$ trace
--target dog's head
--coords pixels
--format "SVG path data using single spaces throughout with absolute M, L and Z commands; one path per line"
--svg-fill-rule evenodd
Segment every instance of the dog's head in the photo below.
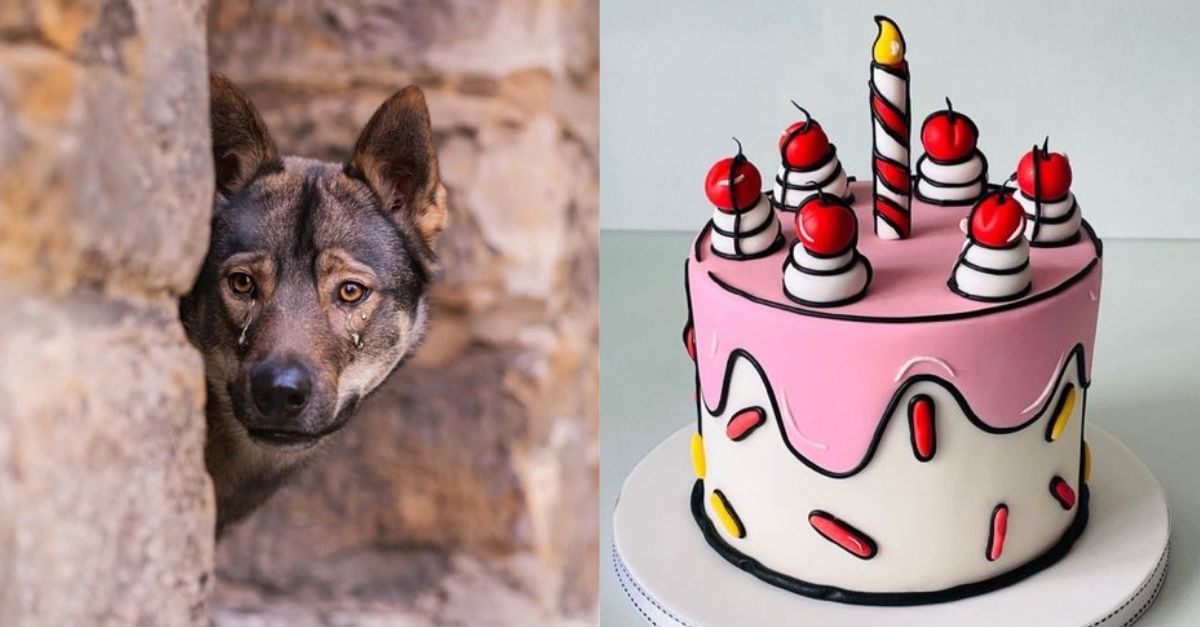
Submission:
M 279 155 L 263 122 L 248 98 L 224 77 L 211 79 L 211 116 L 216 185 L 210 249 L 193 290 L 181 302 L 181 313 L 189 338 L 205 357 L 210 427 L 248 446 L 283 452 L 304 450 L 344 425 L 363 396 L 379 385 L 414 347 L 422 335 L 426 319 L 425 294 L 437 267 L 433 247 L 446 219 L 445 193 L 440 183 L 428 114 L 421 90 L 411 86 L 384 102 L 362 131 L 347 163 L 335 164 Z

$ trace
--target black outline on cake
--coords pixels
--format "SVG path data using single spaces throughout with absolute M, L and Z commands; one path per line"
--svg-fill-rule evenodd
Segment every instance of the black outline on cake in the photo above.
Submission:
M 872 185 L 871 190 L 872 198 L 871 209 L 873 217 L 872 222 L 874 233 L 878 236 L 878 219 L 882 219 L 898 233 L 901 239 L 909 239 L 912 234 L 912 218 L 911 209 L 913 186 L 911 167 L 912 155 L 910 138 L 912 133 L 911 96 L 911 77 L 906 58 L 902 68 L 899 69 L 875 62 L 872 54 L 868 84 L 869 90 L 868 108 L 871 120 L 872 154 Z M 881 154 L 878 149 L 874 128 L 876 123 L 874 103 L 876 97 L 899 117 L 904 119 L 908 138 L 901 138 L 881 121 L 879 125 L 881 129 L 900 144 L 905 147 L 908 153 L 909 164 L 902 164 Z M 873 73 L 876 68 L 904 80 L 908 85 L 905 96 L 906 100 L 905 112 L 901 112 L 889 101 L 880 94 L 873 80 Z M 908 191 L 895 190 L 879 175 L 876 160 L 885 161 L 908 173 Z M 892 207 L 896 212 L 907 216 L 908 228 L 902 229 L 887 216 L 877 211 L 877 205 L 881 200 Z M 880 181 L 884 182 L 885 187 L 894 192 L 907 197 L 909 206 L 905 208 L 885 197 L 879 195 L 875 190 L 875 184 Z M 897 34 L 907 55 L 908 47 L 902 31 L 897 27 Z M 874 19 L 878 25 L 881 19 L 885 19 L 895 24 L 894 20 L 886 16 L 876 15 Z
M 1044 435 L 1045 442 L 1053 442 L 1056 440 L 1051 436 L 1054 428 L 1058 421 L 1059 415 L 1065 406 L 1068 398 L 1074 389 L 1074 385 L 1070 383 L 1064 387 L 1059 395 L 1050 419 L 1047 423 Z
M 810 469 L 824 476 L 837 479 L 851 477 L 860 472 L 869 464 L 893 415 L 910 388 L 919 383 L 928 382 L 939 385 L 953 397 L 970 423 L 982 431 L 992 434 L 1006 434 L 1020 431 L 1044 418 L 1056 396 L 1049 396 L 1029 420 L 1011 427 L 995 427 L 986 423 L 974 412 L 961 392 L 950 382 L 940 376 L 929 374 L 918 374 L 907 378 L 897 387 L 880 418 L 867 450 L 858 465 L 848 471 L 840 472 L 829 471 L 813 462 L 794 447 L 787 434 L 779 404 L 770 380 L 757 360 L 746 349 L 738 348 L 731 352 L 725 366 L 720 399 L 715 409 L 709 407 L 702 394 L 698 394 L 700 408 L 711 416 L 716 417 L 724 413 L 729 399 L 730 387 L 736 362 L 740 358 L 745 359 L 757 373 L 762 381 L 785 448 Z M 1070 362 L 1075 359 L 1076 377 L 1085 393 L 1090 384 L 1086 377 L 1084 346 L 1077 343 L 1069 352 L 1055 378 L 1052 388 L 1056 390 L 1062 387 Z M 697 378 L 700 369 L 697 364 Z
M 1024 298 L 1032 291 L 1032 276 L 1023 289 L 1013 294 L 995 297 L 983 296 L 963 291 L 958 286 L 956 278 L 957 270 L 960 265 L 976 271 L 995 276 L 1003 276 L 1020 273 L 1031 265 L 1028 254 L 1022 264 L 1009 268 L 997 269 L 980 266 L 969 261 L 966 256 L 973 245 L 988 250 L 1009 250 L 1019 247 L 1021 242 L 1025 240 L 1024 233 L 1024 225 L 1022 225 L 1021 233 L 1010 245 L 995 247 L 976 241 L 968 225 L 966 237 L 968 244 L 960 251 L 947 282 L 947 287 L 958 296 L 971 300 L 982 302 L 997 303 L 1012 301 Z M 971 224 L 979 206 L 990 194 L 995 193 L 1002 199 L 1007 192 L 1010 202 L 1017 202 L 1012 196 L 1012 191 L 1002 184 L 995 192 L 989 191 L 982 195 L 968 213 L 966 217 L 967 225 Z M 1025 210 L 1021 209 L 1023 215 Z
M 843 306 L 856 302 L 865 296 L 874 277 L 874 270 L 869 260 L 857 250 L 859 231 L 857 223 L 857 215 L 846 200 L 829 193 L 828 197 L 834 199 L 832 203 L 847 208 L 854 217 L 854 233 L 846 247 L 832 254 L 824 254 L 812 251 L 807 248 L 797 234 L 797 239 L 789 249 L 781 266 L 781 280 L 790 266 L 800 272 L 812 276 L 834 276 L 843 274 L 853 269 L 854 265 L 861 262 L 865 268 L 866 280 L 861 290 L 850 296 L 836 301 L 824 302 L 812 301 L 800 298 L 788 291 L 785 282 L 783 292 L 788 299 L 798 304 L 815 308 L 829 308 Z M 833 270 L 819 270 L 805 267 L 794 262 L 793 251 L 796 246 L 803 248 L 808 255 L 820 259 L 835 259 L 853 250 L 852 258 L 845 264 Z M 804 208 L 808 203 L 825 199 L 825 194 L 819 190 L 798 205 L 794 213 L 798 221 Z
M 779 147 L 781 164 L 785 172 L 784 178 L 780 178 L 779 174 L 774 175 L 776 184 L 788 190 L 815 193 L 836 180 L 840 176 L 846 172 L 839 159 L 836 170 L 821 181 L 810 183 L 806 185 L 796 185 L 787 181 L 787 176 L 796 172 L 802 173 L 816 171 L 826 166 L 831 159 L 837 159 L 836 145 L 830 142 L 824 155 L 811 167 L 794 166 L 787 158 L 787 148 L 794 139 L 808 128 L 810 124 L 814 123 L 808 111 L 793 100 L 792 104 L 805 115 L 804 123 L 786 134 L 786 138 L 781 141 Z M 795 208 L 790 208 L 774 198 L 773 193 L 764 193 L 772 207 L 779 211 L 794 212 L 802 205 L 803 201 Z M 847 188 L 847 197 L 838 197 L 849 203 L 854 203 L 854 193 Z
M 993 591 L 1020 581 L 1054 564 L 1067 554 L 1086 527 L 1088 520 L 1089 491 L 1086 485 L 1081 486 L 1076 515 L 1064 533 L 1052 547 L 1037 557 L 1011 570 L 981 581 L 963 584 L 940 590 L 915 592 L 865 592 L 809 582 L 780 573 L 764 566 L 757 560 L 740 552 L 721 537 L 704 509 L 704 480 L 695 480 L 690 501 L 693 517 L 700 528 L 706 541 L 719 555 L 738 568 L 769 584 L 807 597 L 856 605 L 885 606 L 910 606 L 952 601 Z
M 1057 199 L 1040 200 L 1041 188 L 1039 161 L 1039 147 L 1034 145 L 1032 149 L 1034 188 L 1034 197 L 1030 197 L 1018 189 L 1024 198 L 1031 200 L 1035 206 L 1035 214 L 1030 218 L 1030 214 L 1026 213 L 1027 219 L 1033 220 L 1033 229 L 1028 239 L 1032 247 L 1051 248 L 1070 246 L 1080 241 L 1081 235 L 1078 230 L 1069 237 L 1063 240 L 1044 242 L 1036 241 L 1042 224 L 1051 224 L 1064 222 L 1072 218 L 1079 209 L 1077 200 L 1073 201 L 1072 209 L 1061 219 L 1041 219 L 1042 207 L 1043 203 L 1051 204 L 1066 199 L 1071 193 L 1069 186 L 1067 193 Z M 1047 136 L 1041 149 L 1043 159 L 1049 155 L 1048 146 L 1049 136 Z M 1081 219 L 1081 227 L 1087 229 L 1090 235 L 1095 236 L 1090 227 L 1082 227 L 1087 221 Z
M 919 462 L 927 462 L 933 459 L 936 454 L 937 446 L 937 432 L 936 423 L 937 407 L 935 402 L 929 395 L 921 393 L 913 396 L 908 403 L 907 410 L 908 422 L 910 437 L 910 442 L 914 456 Z M 926 456 L 921 454 L 919 444 L 917 440 L 915 422 L 916 415 L 915 408 L 920 401 L 928 404 L 930 408 L 930 453 Z

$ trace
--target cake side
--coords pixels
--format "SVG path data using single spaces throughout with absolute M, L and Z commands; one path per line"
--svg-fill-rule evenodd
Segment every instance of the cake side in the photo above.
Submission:
M 730 262 L 705 254 L 702 233 L 685 267 L 690 317 L 684 336 L 697 367 L 698 407 L 696 515 L 710 542 L 724 557 L 768 582 L 805 594 L 844 602 L 897 605 L 942 601 L 985 592 L 1033 573 L 1064 555 L 1086 524 L 1084 417 L 1097 319 L 1102 269 L 1100 243 L 1089 232 L 1072 246 L 1034 250 L 1034 288 L 1026 297 L 1000 304 L 976 303 L 947 315 L 925 301 L 922 315 L 904 319 L 843 314 L 859 304 L 822 310 L 784 303 L 730 287 L 758 264 L 776 264 L 776 278 L 787 249 L 765 258 Z M 945 290 L 945 274 L 954 263 L 953 249 L 925 246 L 938 260 L 902 258 L 921 238 L 936 237 L 935 225 L 950 229 L 966 215 L 965 209 L 937 207 L 913 240 L 886 243 L 895 257 L 877 265 L 878 275 L 863 303 L 890 285 L 923 283 Z M 901 280 L 888 273 L 898 265 L 918 274 Z M 797 240 L 792 228 L 784 226 L 787 243 Z

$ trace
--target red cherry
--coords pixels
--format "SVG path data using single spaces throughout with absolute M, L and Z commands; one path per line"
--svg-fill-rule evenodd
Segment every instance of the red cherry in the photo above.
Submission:
M 787 165 L 798 168 L 809 169 L 819 165 L 829 152 L 829 141 L 821 126 L 814 120 L 796 121 L 788 127 L 780 137 L 779 145 Z
M 993 248 L 1003 248 L 1011 245 L 1023 235 L 1026 220 L 1023 208 L 1011 195 L 1010 191 L 1002 190 L 987 196 L 978 202 L 971 212 L 969 227 L 971 239 L 985 246 Z
M 925 119 L 921 132 L 922 142 L 926 153 L 936 161 L 957 161 L 966 157 L 975 150 L 978 138 L 978 132 L 973 122 L 967 117 L 954 111 L 947 98 L 947 110 L 935 112 Z
M 801 205 L 796 217 L 795 230 L 804 248 L 817 255 L 832 256 L 844 253 L 854 242 L 857 232 L 857 220 L 853 211 L 846 205 L 836 200 L 831 196 L 818 195 L 811 198 Z
M 1072 173 L 1068 158 L 1063 153 L 1050 153 L 1044 145 L 1041 149 L 1035 147 L 1021 158 L 1017 171 L 1017 182 L 1022 192 L 1027 196 L 1035 197 L 1034 153 L 1037 152 L 1037 167 L 1036 178 L 1040 192 L 1039 200 L 1049 200 L 1064 197 L 1069 190 L 1072 180 Z
M 762 188 L 762 178 L 757 168 L 740 154 L 737 156 L 720 160 L 711 167 L 705 180 L 705 191 L 710 202 L 723 211 L 729 213 L 751 207 L 760 196 Z

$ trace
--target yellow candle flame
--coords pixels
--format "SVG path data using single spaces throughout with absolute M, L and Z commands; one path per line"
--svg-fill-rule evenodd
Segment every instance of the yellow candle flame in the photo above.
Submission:
M 873 53 L 874 61 L 880 64 L 895 67 L 904 62 L 905 48 L 904 40 L 897 25 L 889 18 L 882 16 L 876 16 L 876 21 L 879 27 L 879 32 L 873 46 Z

